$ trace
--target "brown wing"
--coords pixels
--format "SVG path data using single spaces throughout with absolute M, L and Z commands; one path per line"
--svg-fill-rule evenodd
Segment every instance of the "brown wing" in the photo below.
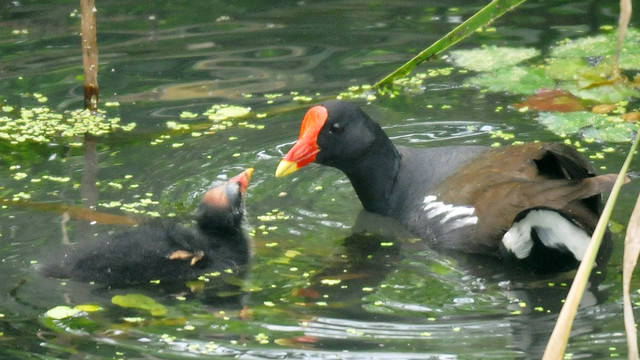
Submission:
M 535 143 L 493 149 L 443 182 L 445 192 L 436 192 L 445 203 L 471 205 L 475 207 L 478 220 L 474 236 L 477 243 L 494 248 L 519 213 L 529 208 L 546 207 L 559 210 L 573 217 L 586 228 L 593 228 L 592 222 L 597 221 L 601 205 L 600 193 L 610 190 L 615 181 L 616 175 L 595 176 L 595 171 L 590 163 L 574 149 L 562 144 Z

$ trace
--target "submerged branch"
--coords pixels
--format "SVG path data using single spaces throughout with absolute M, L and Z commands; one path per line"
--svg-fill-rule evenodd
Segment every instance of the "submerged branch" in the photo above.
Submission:
M 72 219 L 79 219 L 102 224 L 119 225 L 133 226 L 145 222 L 147 218 L 135 216 L 119 215 L 101 212 L 91 209 L 83 207 L 66 205 L 56 203 L 34 202 L 4 198 L 0 196 L 0 203 L 7 206 L 16 206 L 37 209 L 41 211 L 46 211 L 59 214 Z

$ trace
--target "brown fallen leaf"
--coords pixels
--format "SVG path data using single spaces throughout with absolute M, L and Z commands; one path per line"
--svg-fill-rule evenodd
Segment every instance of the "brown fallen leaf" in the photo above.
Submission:
M 594 106 L 593 106 L 591 111 L 594 113 L 601 114 L 607 114 L 617 109 L 617 105 L 613 104 L 599 104 Z
M 629 112 L 621 115 L 621 118 L 629 122 L 639 122 L 640 120 L 640 112 L 636 111 L 632 112 Z

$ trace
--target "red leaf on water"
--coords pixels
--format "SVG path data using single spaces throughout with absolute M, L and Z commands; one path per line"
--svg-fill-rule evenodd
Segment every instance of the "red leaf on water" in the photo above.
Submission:
M 527 107 L 530 109 L 545 111 L 565 112 L 584 111 L 585 107 L 581 103 L 580 99 L 569 92 L 562 90 L 540 89 L 533 95 L 527 98 L 524 102 L 513 105 L 517 108 Z
M 275 343 L 281 346 L 291 347 L 303 349 L 312 349 L 311 344 L 315 344 L 319 342 L 320 338 L 316 336 L 308 335 L 304 335 L 295 337 L 287 338 L 281 338 L 274 341 Z
M 311 299 L 318 299 L 322 296 L 321 295 L 317 290 L 310 288 L 298 288 L 293 291 L 293 295 L 296 296 L 305 297 Z

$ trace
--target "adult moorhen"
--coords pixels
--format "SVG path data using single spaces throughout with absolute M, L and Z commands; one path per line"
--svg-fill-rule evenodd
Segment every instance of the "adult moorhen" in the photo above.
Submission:
M 413 148 L 394 145 L 378 124 L 353 103 L 341 101 L 327 101 L 308 110 L 302 123 L 299 139 L 278 165 L 275 176 L 280 177 L 290 174 L 312 162 L 334 167 L 345 173 L 351 182 L 365 210 L 395 218 L 411 231 L 436 247 L 497 256 L 510 263 L 514 262 L 538 273 L 564 271 L 576 267 L 583 256 L 601 211 L 601 193 L 610 190 L 617 175 L 596 176 L 593 166 L 571 146 L 555 143 L 534 143 L 495 148 L 476 146 L 449 146 L 434 148 Z
M 154 220 L 132 229 L 73 245 L 58 259 L 47 264 L 41 269 L 46 276 L 110 285 L 122 285 L 148 282 L 152 280 L 179 280 L 194 279 L 205 272 L 222 271 L 228 269 L 236 270 L 249 262 L 250 254 L 250 241 L 243 227 L 244 211 L 244 199 L 254 168 L 250 168 L 221 185 L 211 188 L 204 195 L 195 216 L 197 225 L 193 228 L 185 227 L 170 219 Z

